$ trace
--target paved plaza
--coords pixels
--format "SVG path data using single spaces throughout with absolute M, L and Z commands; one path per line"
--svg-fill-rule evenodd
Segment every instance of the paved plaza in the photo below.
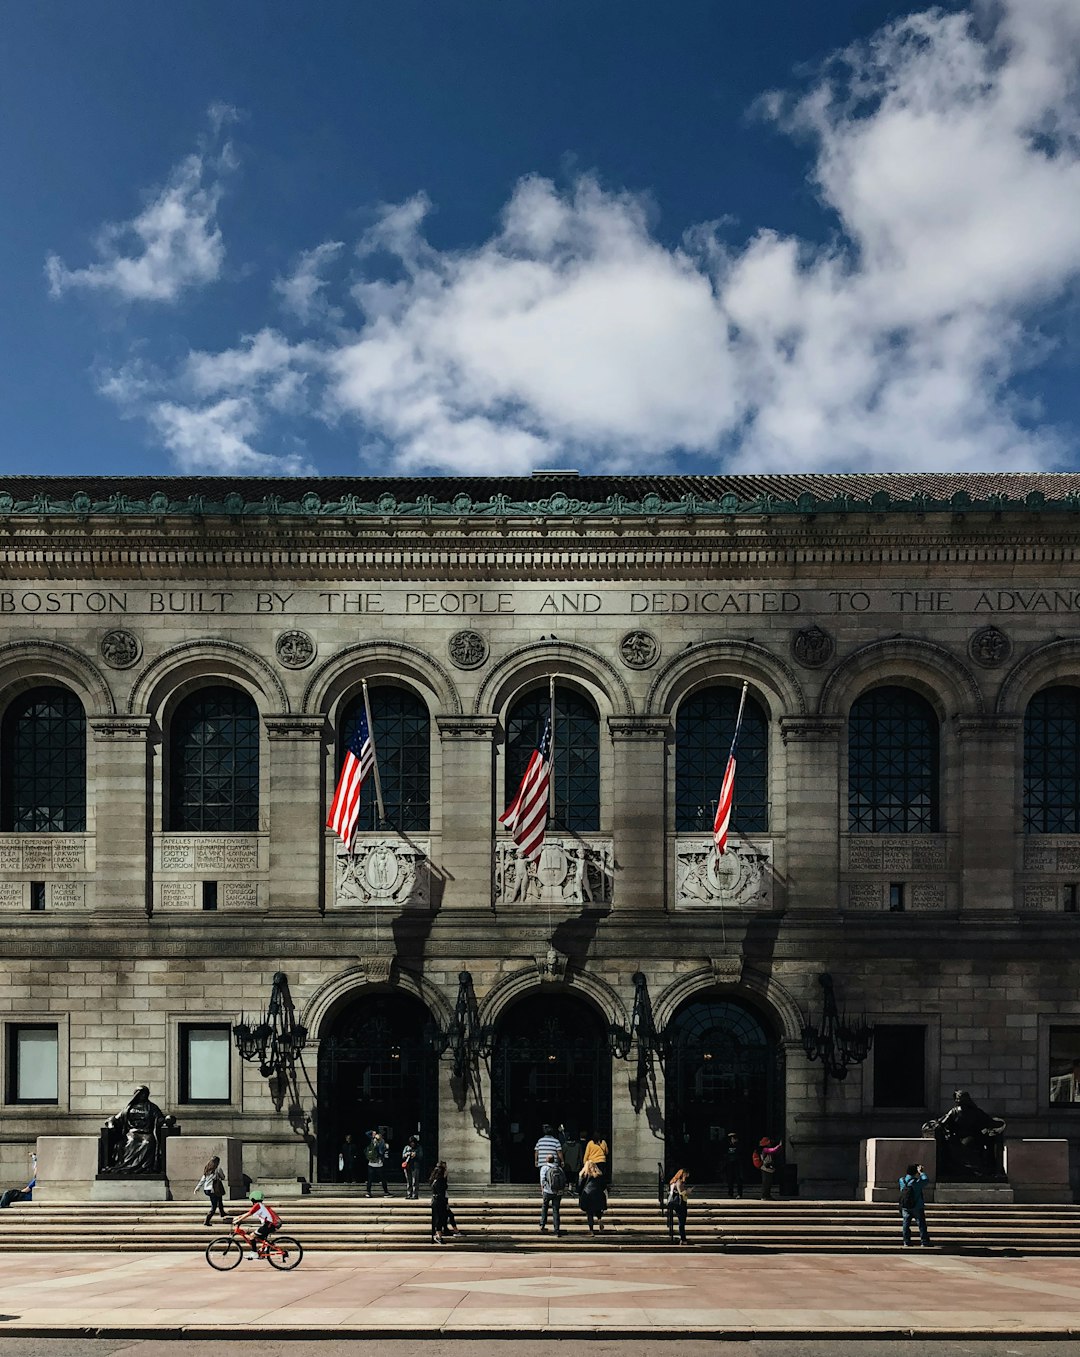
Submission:
M 212 1273 L 200 1254 L 30 1254 L 0 1259 L 0 1336 L 125 1335 L 364 1337 L 379 1335 L 651 1335 L 861 1337 L 892 1335 L 1066 1337 L 1080 1334 L 1080 1271 L 1074 1258 L 962 1258 L 917 1250 L 892 1256 L 748 1255 L 729 1258 L 683 1251 L 633 1255 L 459 1254 L 449 1250 L 401 1254 L 311 1253 L 293 1274 L 274 1273 L 262 1262 L 245 1262 L 231 1274 Z

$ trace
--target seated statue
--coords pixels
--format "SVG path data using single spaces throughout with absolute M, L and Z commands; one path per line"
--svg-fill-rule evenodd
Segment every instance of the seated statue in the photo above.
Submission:
M 998 1178 L 1003 1176 L 1001 1152 L 1006 1121 L 983 1111 L 976 1105 L 968 1092 L 958 1089 L 954 1094 L 954 1104 L 942 1117 L 928 1121 L 923 1127 L 923 1132 L 933 1132 L 938 1146 L 938 1177 L 962 1180 Z
M 150 1100 L 148 1086 L 139 1086 L 124 1111 L 108 1119 L 102 1130 L 103 1147 L 100 1173 L 126 1175 L 163 1173 L 165 1165 L 165 1141 L 167 1136 L 177 1130 L 175 1117 L 165 1114 Z

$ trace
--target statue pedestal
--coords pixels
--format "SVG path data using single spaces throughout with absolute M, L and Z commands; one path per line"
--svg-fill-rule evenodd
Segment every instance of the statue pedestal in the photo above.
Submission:
M 1072 1202 L 1073 1198 L 1069 1180 L 1069 1142 L 1065 1140 L 1026 1139 L 1017 1141 L 1007 1141 L 1004 1148 L 1004 1162 L 1009 1181 L 1014 1191 L 1014 1200 L 1020 1203 L 1063 1204 Z
M 37 1138 L 36 1151 L 38 1157 L 37 1182 L 34 1192 L 34 1201 L 85 1201 L 91 1199 L 91 1192 L 98 1170 L 98 1135 L 78 1136 L 43 1136 Z
M 913 1138 L 875 1138 L 862 1141 L 861 1168 L 858 1198 L 870 1202 L 897 1202 L 899 1193 L 898 1180 L 907 1170 L 909 1164 L 922 1163 L 930 1179 L 925 1190 L 925 1200 L 935 1201 L 935 1182 L 937 1146 L 935 1139 Z
M 218 1157 L 225 1175 L 225 1190 L 227 1198 L 240 1198 L 244 1196 L 243 1166 L 243 1141 L 218 1134 L 218 1136 L 185 1136 L 169 1138 L 166 1143 L 166 1174 L 175 1200 L 186 1200 L 193 1197 L 195 1186 L 202 1176 L 205 1165 L 214 1156 Z M 199 1201 L 202 1205 L 206 1198 L 199 1195 Z
M 143 1174 L 130 1176 L 108 1175 L 96 1178 L 90 1187 L 89 1200 L 97 1202 L 109 1201 L 120 1202 L 164 1201 L 171 1199 L 165 1175 Z
M 934 1199 L 937 1203 L 962 1205 L 971 1204 L 985 1204 L 1002 1205 L 1011 1204 L 1015 1201 L 1013 1186 L 1006 1182 L 946 1182 L 937 1184 Z

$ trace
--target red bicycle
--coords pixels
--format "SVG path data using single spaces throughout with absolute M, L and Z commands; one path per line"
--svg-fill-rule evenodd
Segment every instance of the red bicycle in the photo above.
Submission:
M 258 1257 L 264 1259 L 279 1270 L 291 1270 L 299 1264 L 303 1256 L 303 1247 L 294 1237 L 278 1233 L 267 1239 L 260 1239 L 237 1225 L 229 1235 L 221 1236 L 210 1241 L 205 1250 L 206 1261 L 217 1270 L 231 1270 L 239 1264 L 245 1254 L 245 1246 L 250 1247 Z

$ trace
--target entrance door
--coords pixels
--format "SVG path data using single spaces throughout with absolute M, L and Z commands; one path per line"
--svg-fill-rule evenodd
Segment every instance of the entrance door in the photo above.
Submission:
M 341 1181 L 338 1159 L 346 1134 L 351 1134 L 359 1150 L 356 1177 L 366 1174 L 363 1152 L 365 1131 L 384 1127 L 394 1156 L 409 1135 L 419 1133 L 426 1166 L 434 1162 L 438 1146 L 438 1059 L 425 1037 L 432 1020 L 424 1003 L 405 994 L 377 993 L 356 1000 L 341 1012 L 322 1041 L 319 1052 L 318 1101 L 319 1181 Z
M 716 999 L 692 1000 L 677 1011 L 666 1030 L 666 1148 L 668 1173 L 684 1166 L 697 1183 L 723 1181 L 723 1155 L 729 1130 L 737 1132 L 744 1156 L 744 1172 L 751 1182 L 755 1175 L 750 1163 L 753 1148 L 763 1135 L 783 1136 L 782 1068 L 780 1047 L 754 1012 L 738 1003 Z
M 567 1137 L 575 1140 L 580 1130 L 589 1135 L 599 1131 L 611 1144 L 611 1060 L 605 1023 L 590 1005 L 575 997 L 556 993 L 538 995 L 518 1001 L 499 1022 L 492 1056 L 492 1177 L 495 1182 L 535 1182 L 533 1150 L 544 1124 L 564 1128 Z

